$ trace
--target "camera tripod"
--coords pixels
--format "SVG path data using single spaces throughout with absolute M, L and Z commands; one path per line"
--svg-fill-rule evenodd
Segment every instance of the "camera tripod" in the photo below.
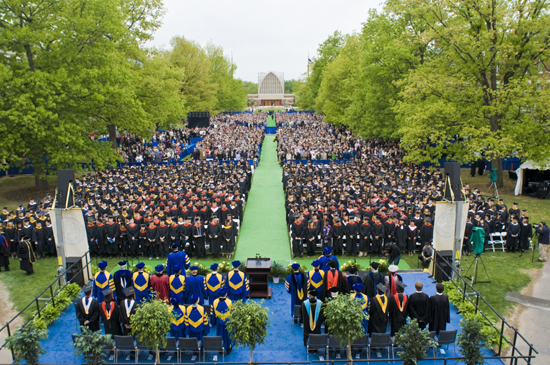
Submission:
M 491 280 L 489 276 L 485 265 L 484 264 L 480 254 L 476 255 L 475 260 L 471 263 L 466 271 L 464 276 L 470 279 L 471 279 L 471 285 L 478 283 L 491 283 Z M 480 261 L 483 268 L 487 277 L 487 281 L 479 281 L 478 278 L 478 269 Z M 472 267 L 472 265 L 474 266 L 473 275 L 471 276 L 467 276 L 468 273 Z
M 494 193 L 494 195 L 498 200 L 499 196 L 498 189 L 496 184 L 497 183 L 492 181 L 487 191 L 488 194 L 492 187 L 493 188 L 494 188 L 495 195 Z

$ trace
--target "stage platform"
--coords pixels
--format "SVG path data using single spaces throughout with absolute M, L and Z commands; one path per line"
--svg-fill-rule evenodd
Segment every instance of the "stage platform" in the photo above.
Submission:
M 306 351 L 303 345 L 303 334 L 299 324 L 292 324 L 290 305 L 290 296 L 285 289 L 284 282 L 277 284 L 271 284 L 273 294 L 272 299 L 264 301 L 264 306 L 270 310 L 271 325 L 268 329 L 268 334 L 265 345 L 259 346 L 254 352 L 254 362 L 287 362 L 306 361 Z M 70 306 L 63 314 L 49 326 L 49 338 L 43 341 L 43 345 L 47 353 L 40 358 L 41 364 L 82 364 L 81 359 L 75 359 L 71 335 L 79 332 L 74 306 Z M 414 282 L 421 281 L 424 285 L 424 292 L 430 295 L 435 295 L 435 285 L 426 273 L 402 273 L 403 279 L 407 285 L 406 294 L 414 293 Z M 233 351 L 231 355 L 225 357 L 225 362 L 249 362 L 250 352 L 248 348 L 238 348 Z M 438 353 L 439 361 L 422 361 L 422 364 L 443 364 L 443 358 L 459 356 L 458 348 L 455 354 L 452 346 L 444 347 L 446 354 Z M 457 313 L 455 308 L 451 305 L 451 322 L 446 329 L 460 329 L 459 322 L 461 318 Z M 387 353 L 382 353 L 382 358 L 377 358 L 374 350 L 371 354 L 371 359 L 388 359 Z M 134 359 L 125 361 L 126 356 L 119 356 L 119 363 L 135 363 Z M 153 361 L 147 361 L 147 355 L 139 357 L 139 363 L 153 363 Z M 168 362 L 166 354 L 162 354 L 162 363 L 175 363 L 175 358 Z M 309 361 L 320 360 L 316 353 L 310 353 Z M 487 360 L 490 365 L 503 364 L 499 360 Z M 182 357 L 181 363 L 192 363 L 190 357 Z M 377 365 L 393 364 L 390 360 L 386 362 L 376 362 Z M 206 357 L 207 362 L 213 362 L 212 353 Z M 211 330 L 210 335 L 216 335 L 215 328 Z M 362 353 L 361 360 L 366 359 L 366 353 Z M 222 358 L 219 354 L 217 361 L 221 362 Z M 336 359 L 333 354 L 329 359 Z M 492 356 L 487 350 L 487 356 Z M 431 356 L 431 352 L 427 355 Z

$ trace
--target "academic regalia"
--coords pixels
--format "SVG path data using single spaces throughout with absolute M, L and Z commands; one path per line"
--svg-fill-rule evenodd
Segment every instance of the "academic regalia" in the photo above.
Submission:
M 370 300 L 368 296 L 362 293 L 358 294 L 354 292 L 350 294 L 350 298 L 353 300 L 359 301 L 361 304 L 363 312 L 364 312 L 369 315 L 370 305 Z M 364 319 L 363 322 L 364 333 L 367 334 L 368 332 L 368 323 L 369 323 L 368 319 Z
M 364 290 L 363 291 L 369 298 L 373 298 L 376 294 L 376 288 L 378 284 L 383 283 L 384 275 L 377 271 L 376 272 L 370 271 L 365 276 L 363 279 Z
M 305 273 L 292 273 L 288 275 L 285 281 L 285 285 L 287 292 L 291 294 L 291 318 L 294 313 L 294 305 L 301 305 L 306 298 L 307 290 L 307 284 L 306 277 Z
M 177 306 L 170 306 L 168 311 L 173 314 L 175 318 L 172 321 L 170 328 L 170 335 L 176 338 L 176 340 L 179 338 L 186 338 L 185 329 L 185 313 L 184 315 L 185 306 Z
M 114 276 L 113 280 L 115 285 L 117 302 L 120 303 L 127 297 L 124 294 L 124 290 L 128 287 L 132 287 L 132 273 L 128 270 L 118 270 L 112 275 Z
M 19 243 L 18 249 L 18 256 L 20 260 L 20 269 L 27 272 L 27 274 L 34 274 L 33 265 L 36 260 L 36 257 L 32 245 L 29 240 L 24 240 Z
M 325 273 L 323 280 L 323 294 L 321 300 L 325 300 L 329 296 L 329 291 L 333 286 L 337 287 L 339 293 L 344 294 L 348 294 L 350 291 L 349 285 L 344 275 L 341 271 L 337 270 L 330 270 Z M 334 280 L 335 285 L 328 285 Z
M 109 334 L 113 336 L 118 335 L 122 335 L 121 322 L 120 316 L 121 318 L 120 308 L 114 300 L 107 303 L 105 301 L 100 304 L 100 312 L 103 324 L 104 324 L 105 334 Z
M 179 251 L 177 252 L 169 253 L 166 268 L 168 277 L 175 274 L 174 266 L 179 265 L 182 271 L 181 274 L 185 276 L 185 270 L 189 269 L 190 265 L 190 260 L 187 254 L 183 251 Z
M 303 336 L 304 346 L 306 346 L 310 334 L 321 334 L 321 326 L 325 321 L 323 304 L 320 299 L 316 299 L 315 303 L 312 303 L 308 300 L 304 301 L 301 306 L 301 313 L 303 321 Z
M 179 304 L 182 305 L 186 303 L 185 288 L 185 282 L 186 276 L 182 275 L 175 274 L 170 276 L 169 281 L 170 295 L 170 299 L 175 298 L 177 299 Z
M 353 285 L 358 283 L 362 283 L 362 281 L 360 277 L 356 275 L 350 275 L 352 274 L 348 275 L 346 279 L 348 282 L 349 288 L 353 288 Z
M 388 298 L 384 295 L 376 295 L 371 301 L 369 312 L 369 326 L 368 330 L 369 334 L 374 333 L 386 333 L 387 329 L 388 313 L 388 306 L 389 302 Z
M 189 305 L 186 309 L 184 320 L 185 324 L 185 332 L 190 338 L 194 337 L 203 342 L 203 337 L 208 334 L 210 330 L 210 326 L 208 320 L 209 313 L 206 312 L 203 306 L 199 305 L 195 307 L 193 305 Z
M 209 273 L 206 277 L 205 281 L 207 289 L 207 295 L 209 300 L 209 304 L 212 304 L 219 296 L 219 289 L 224 287 L 225 283 L 222 275 L 218 273 L 214 274 L 215 273 Z
M 193 276 L 193 275 L 186 278 L 185 289 L 185 294 L 187 303 L 192 304 L 191 297 L 193 294 L 197 294 L 199 297 L 199 304 L 202 305 L 204 304 L 204 300 L 207 295 L 206 290 L 206 285 L 205 280 L 203 276 L 199 275 Z
M 443 330 L 446 330 L 446 324 L 450 322 L 450 314 L 449 301 L 447 296 L 443 294 L 438 294 L 431 296 L 429 302 L 430 310 L 429 331 L 436 331 L 436 334 Z
M 532 227 L 530 223 L 525 224 L 521 222 L 520 226 L 519 245 L 521 250 L 528 250 L 529 248 L 529 241 L 532 237 Z
M 430 319 L 430 309 L 429 305 L 430 303 L 429 296 L 424 293 L 420 293 L 416 292 L 416 293 L 411 294 L 408 300 L 408 315 L 411 319 L 417 319 L 418 324 L 420 329 L 425 329 Z
M 4 235 L 0 235 L 0 271 L 2 267 L 6 268 L 6 270 L 9 270 L 9 264 L 10 250 L 9 243 L 7 239 Z
M 156 297 L 165 302 L 169 304 L 169 276 L 160 274 L 162 275 L 156 274 L 150 276 L 150 283 L 152 291 L 156 292 Z
M 112 275 L 107 271 L 101 271 L 95 275 L 94 280 L 93 295 L 97 300 L 101 304 L 104 300 L 104 296 L 102 291 L 109 288 L 114 292 L 116 289 Z
M 213 301 L 212 309 L 213 315 L 217 328 L 217 336 L 222 337 L 225 349 L 230 352 L 233 346 L 233 342 L 232 342 L 228 332 L 226 326 L 230 313 L 232 302 L 229 298 L 218 298 Z
M 335 261 L 336 261 L 338 267 L 339 267 L 339 263 L 337 258 L 335 257 L 337 256 L 331 256 L 333 255 L 327 257 L 326 255 L 321 255 L 318 260 L 320 263 L 320 269 L 324 271 L 326 273 L 329 269 L 330 271 L 330 265 L 329 267 L 328 262 L 332 260 Z
M 228 297 L 233 301 L 242 300 L 246 303 L 246 299 L 250 291 L 249 286 L 248 280 L 246 274 L 240 271 L 229 271 L 225 285 L 228 291 Z
M 393 275 L 390 273 L 384 277 L 384 286 L 388 287 L 387 288 L 387 292 L 386 294 L 389 298 L 397 293 L 396 285 L 397 287 L 397 282 L 403 282 L 402 278 L 399 274 L 395 274 Z
M 140 304 L 145 301 L 149 298 L 150 281 L 149 274 L 142 272 L 135 272 L 133 275 L 133 280 L 135 291 L 136 300 L 138 304 Z
M 314 269 L 316 270 L 311 270 L 308 272 L 307 279 L 307 290 L 316 290 L 317 292 L 317 297 L 321 299 L 323 292 L 323 281 L 325 273 L 323 270 L 322 270 Z
M 398 293 L 391 297 L 390 298 L 389 306 L 390 328 L 391 329 L 390 334 L 393 337 L 399 330 L 402 326 L 406 325 L 406 321 L 408 312 L 408 306 L 409 304 L 407 295 L 402 293 Z
M 128 329 L 124 326 L 128 325 L 129 327 L 131 324 L 131 318 L 136 311 L 137 305 L 136 301 L 132 298 L 125 298 L 120 304 L 121 320 L 122 328 L 124 335 L 131 335 L 131 329 Z
M 84 323 L 86 320 L 90 322 L 87 326 L 89 329 L 95 332 L 100 330 L 100 306 L 97 300 L 91 297 L 89 298 L 84 297 L 75 302 L 75 309 L 77 318 L 81 326 L 85 326 Z

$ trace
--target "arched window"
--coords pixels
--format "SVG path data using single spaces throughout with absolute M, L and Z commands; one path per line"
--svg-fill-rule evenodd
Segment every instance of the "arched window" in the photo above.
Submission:
M 283 86 L 281 83 L 281 81 L 274 73 L 270 72 L 265 76 L 261 82 L 259 89 L 259 94 L 283 94 L 284 90 Z

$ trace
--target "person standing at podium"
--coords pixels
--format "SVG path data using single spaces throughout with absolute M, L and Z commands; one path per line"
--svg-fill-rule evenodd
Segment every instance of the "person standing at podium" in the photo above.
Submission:
M 240 263 L 239 259 L 232 262 L 233 270 L 229 272 L 227 278 L 225 287 L 227 288 L 228 292 L 229 299 L 233 302 L 238 300 L 242 300 L 246 303 L 246 299 L 250 291 L 248 279 L 245 273 L 241 272 L 239 269 Z
M 301 265 L 295 262 L 291 267 L 293 271 L 286 279 L 285 284 L 287 291 L 291 296 L 291 318 L 294 313 L 294 307 L 299 306 L 303 303 L 306 296 L 307 288 L 307 282 L 305 273 L 301 273 L 299 270 Z

